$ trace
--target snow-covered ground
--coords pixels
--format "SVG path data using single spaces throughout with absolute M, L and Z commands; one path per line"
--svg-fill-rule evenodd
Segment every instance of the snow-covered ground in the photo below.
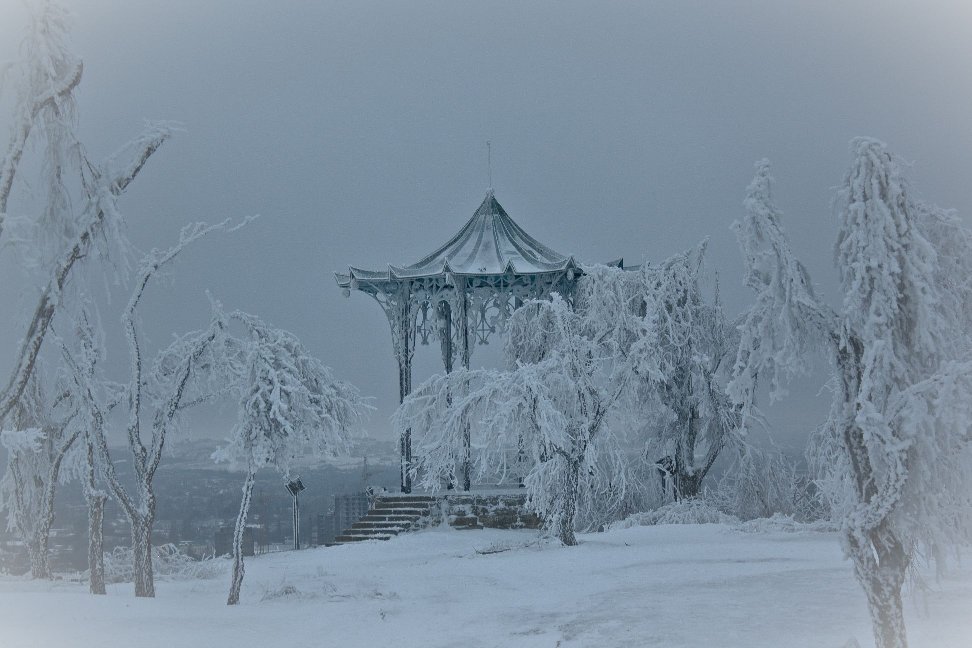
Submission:
M 226 607 L 228 574 L 213 580 L 158 582 L 156 600 L 133 599 L 131 584 L 112 586 L 107 597 L 91 597 L 82 583 L 0 579 L 0 646 L 8 648 L 44 647 L 275 647 L 280 646 L 405 647 L 612 646 L 842 648 L 854 636 L 863 648 L 872 644 L 863 596 L 833 533 L 763 531 L 752 534 L 727 525 L 709 525 L 636 527 L 580 536 L 581 546 L 570 548 L 539 542 L 535 532 L 430 530 L 380 542 L 267 555 L 249 559 L 240 606 Z M 957 566 L 927 594 L 909 594 L 905 607 L 912 646 L 943 648 L 972 647 L 972 568 Z

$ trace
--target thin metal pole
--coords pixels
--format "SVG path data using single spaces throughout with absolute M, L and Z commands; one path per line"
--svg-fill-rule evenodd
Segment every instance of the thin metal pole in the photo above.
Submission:
M 293 507 L 294 525 L 294 550 L 300 550 L 299 533 L 299 517 L 298 494 L 294 492 L 294 503 Z
M 487 145 L 488 159 L 488 189 L 492 190 L 491 162 L 491 144 L 490 140 L 485 141 Z

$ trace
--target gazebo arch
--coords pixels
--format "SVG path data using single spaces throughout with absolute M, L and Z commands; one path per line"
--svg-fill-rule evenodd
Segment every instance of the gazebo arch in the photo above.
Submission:
M 446 372 L 451 372 L 456 354 L 462 367 L 469 369 L 472 349 L 478 343 L 485 343 L 491 334 L 502 328 L 512 311 L 524 300 L 547 297 L 555 292 L 572 301 L 576 281 L 583 274 L 572 256 L 562 255 L 533 238 L 515 223 L 498 202 L 491 189 L 470 220 L 446 243 L 416 263 L 400 267 L 389 265 L 386 270 L 366 270 L 350 266 L 348 273 L 335 273 L 337 282 L 347 298 L 353 290 L 366 293 L 378 302 L 388 319 L 391 328 L 393 348 L 399 369 L 399 399 L 401 403 L 411 391 L 412 360 L 417 340 L 424 345 L 438 339 Z M 405 430 L 400 440 L 401 462 L 401 489 L 404 494 L 411 492 L 411 430 Z M 470 490 L 469 435 L 468 429 L 465 438 L 462 484 L 464 490 Z

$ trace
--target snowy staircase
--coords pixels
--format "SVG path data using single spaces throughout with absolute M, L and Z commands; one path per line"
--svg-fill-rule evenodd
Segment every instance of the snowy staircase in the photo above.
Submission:
M 334 544 L 344 544 L 367 540 L 386 540 L 413 527 L 416 522 L 430 515 L 433 505 L 437 506 L 437 498 L 429 495 L 402 495 L 379 496 L 367 514 L 336 538 Z

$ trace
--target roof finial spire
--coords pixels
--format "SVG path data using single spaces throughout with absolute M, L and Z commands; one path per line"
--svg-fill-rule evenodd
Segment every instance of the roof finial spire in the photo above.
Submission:
M 492 188 L 491 160 L 491 141 L 487 139 L 486 143 L 487 147 L 488 169 L 488 186 L 487 191 L 491 193 L 493 189 Z

